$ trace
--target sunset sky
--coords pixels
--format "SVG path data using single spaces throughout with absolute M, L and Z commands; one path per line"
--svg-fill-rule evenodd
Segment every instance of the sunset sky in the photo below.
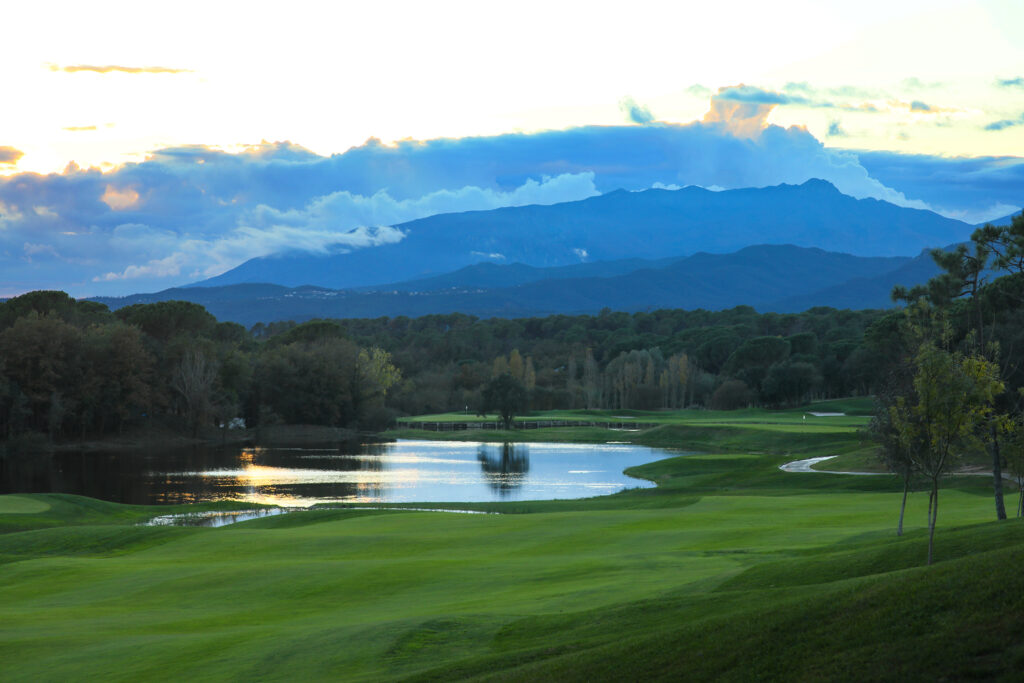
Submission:
M 634 155 L 636 128 L 660 127 L 687 159 L 712 154 L 700 141 L 724 135 L 811 170 L 824 162 L 836 177 L 825 177 L 849 194 L 881 198 L 975 222 L 1007 214 L 1024 205 L 1024 3 L 1017 1 L 926 1 L 667 3 L 521 2 L 223 3 L 181 1 L 161 9 L 136 2 L 17 3 L 4 7 L 0 58 L 0 297 L 47 285 L 83 294 L 141 291 L 194 281 L 290 245 L 319 250 L 338 243 L 330 235 L 416 217 L 441 205 L 451 211 L 529 201 L 563 201 L 613 189 L 690 184 L 724 187 L 797 181 L 808 174 L 775 161 L 776 175 L 743 171 L 728 177 L 720 164 L 657 173 Z M 602 138 L 602 165 L 558 151 L 567 134 Z M 459 162 L 470 170 L 440 177 L 437 170 Z M 391 209 L 364 210 L 383 191 Z M 787 140 L 763 141 L 764 130 L 785 131 Z M 342 192 L 349 208 L 342 215 L 324 208 L 337 205 Z M 218 174 L 196 168 L 212 161 L 225 172 Z M 603 168 L 635 168 L 611 178 Z

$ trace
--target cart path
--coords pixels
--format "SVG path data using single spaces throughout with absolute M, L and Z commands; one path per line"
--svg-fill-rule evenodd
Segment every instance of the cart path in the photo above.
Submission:
M 780 465 L 779 469 L 786 472 L 805 473 L 822 473 L 865 476 L 890 475 L 891 473 L 883 472 L 841 471 L 831 470 L 813 469 L 812 465 L 838 457 L 838 455 L 830 455 L 793 461 Z M 957 471 L 948 473 L 949 476 L 992 476 L 992 471 Z M 1003 478 L 1012 481 L 1016 481 L 1011 473 L 1003 472 Z
M 780 466 L 779 469 L 787 472 L 810 473 L 824 473 L 867 476 L 880 475 L 887 475 L 890 473 L 882 472 L 835 471 L 829 470 L 812 469 L 812 465 L 838 457 L 838 455 L 825 456 L 810 458 L 788 462 Z

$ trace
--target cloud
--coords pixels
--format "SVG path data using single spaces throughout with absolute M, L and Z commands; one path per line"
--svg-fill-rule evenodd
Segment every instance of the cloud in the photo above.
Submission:
M 270 229 L 281 226 L 304 227 L 326 232 L 366 225 L 394 225 L 416 219 L 443 213 L 486 210 L 507 206 L 521 206 L 529 204 L 551 204 L 581 199 L 599 194 L 594 185 L 592 171 L 578 174 L 566 174 L 538 181 L 531 179 L 508 193 L 472 186 L 468 186 L 455 190 L 439 190 L 414 199 L 397 200 L 382 190 L 369 197 L 340 191 L 316 198 L 301 209 L 280 210 L 260 204 L 240 219 L 246 225 L 258 229 Z M 319 250 L 326 248 L 330 242 L 306 249 Z
M 797 95 L 785 94 L 763 89 L 755 86 L 742 84 L 720 88 L 715 97 L 720 100 L 727 100 L 755 104 L 767 104 L 771 105 L 788 104 L 804 104 L 808 102 L 807 98 Z
M 374 138 L 341 154 L 322 156 L 289 142 L 263 142 L 230 152 L 200 145 L 158 149 L 144 160 L 107 171 L 69 166 L 62 174 L 0 176 L 0 266 L 5 282 L 18 282 L 29 288 L 63 288 L 77 295 L 118 294 L 159 289 L 203 279 L 253 258 L 289 249 L 316 251 L 369 248 L 403 238 L 392 226 L 420 216 L 524 204 L 572 201 L 617 189 L 680 188 L 692 185 L 720 189 L 802 183 L 812 178 L 825 179 L 850 196 L 875 198 L 914 208 L 937 207 L 949 215 L 967 215 L 1001 205 L 1019 205 L 1024 176 L 1014 176 L 1012 158 L 977 171 L 974 182 L 958 185 L 964 170 L 936 157 L 923 157 L 901 167 L 899 158 L 863 163 L 864 153 L 828 148 L 804 128 L 769 125 L 767 117 L 776 105 L 764 90 L 749 88 L 716 92 L 704 121 L 682 124 L 598 126 L 458 139 L 406 140 L 387 145 Z M 66 260 L 44 259 L 41 251 L 31 265 L 24 261 L 26 244 L 49 245 Z M 930 172 L 941 174 L 941 192 L 931 192 Z
M 881 111 L 908 111 L 915 114 L 934 114 L 959 112 L 957 109 L 939 107 L 917 99 L 907 102 L 887 97 L 884 93 L 851 86 L 841 86 L 819 91 L 806 82 L 790 82 L 785 85 L 781 92 L 744 84 L 720 88 L 714 98 L 720 101 L 728 101 L 761 106 L 793 106 L 817 109 L 833 109 L 861 113 L 877 113 Z M 912 90 L 929 89 L 942 84 L 924 83 L 915 78 L 904 80 L 905 87 Z M 888 99 L 881 107 L 871 100 Z M 822 93 L 832 96 L 825 98 Z
M 752 138 L 758 136 L 767 126 L 767 118 L 779 101 L 770 94 L 755 88 L 750 88 L 742 86 L 720 88 L 717 94 L 712 96 L 710 108 L 703 118 L 703 123 L 720 126 L 723 131 L 739 138 Z
M 372 228 L 360 227 L 341 234 L 332 230 L 320 230 L 291 226 L 274 226 L 268 229 L 241 227 L 216 240 L 188 239 L 180 241 L 175 252 L 162 258 L 152 259 L 142 265 L 129 265 L 119 272 L 113 271 L 94 277 L 93 282 L 105 282 L 151 278 L 162 278 L 184 275 L 192 279 L 211 277 L 242 261 L 283 251 L 298 251 L 325 252 L 328 245 L 340 251 L 377 246 L 400 241 L 404 235 L 400 230 L 388 227 Z
M 1004 87 L 1008 88 L 1013 87 L 1024 87 L 1024 77 L 1014 77 L 1016 78 L 1002 79 L 996 79 L 996 85 L 1000 87 Z
M 893 152 L 859 151 L 857 155 L 861 164 L 873 178 L 909 196 L 919 198 L 945 215 L 961 219 L 973 224 L 1005 215 L 1024 204 L 1024 196 L 1021 191 L 1024 186 L 1024 159 L 1017 157 L 950 157 L 904 154 Z
M 165 67 L 161 66 L 145 66 L 141 67 L 120 65 L 59 65 L 51 63 L 47 67 L 52 71 L 61 71 L 69 73 L 90 72 L 103 74 L 112 73 L 141 74 L 170 74 L 191 73 L 189 69 Z
M 1000 131 L 1009 128 L 1021 125 L 1021 121 L 1017 120 L 1000 120 L 988 124 L 984 126 L 984 130 L 991 131 Z
M 754 105 L 778 106 L 783 105 L 799 106 L 811 108 L 840 109 L 850 111 L 873 113 L 878 111 L 877 107 L 869 102 L 854 102 L 834 101 L 815 96 L 817 91 L 807 83 L 789 83 L 782 89 L 786 92 L 778 92 L 744 84 L 720 88 L 714 98 Z M 851 88 L 838 88 L 828 92 L 845 97 L 864 95 L 861 91 Z
M 708 88 L 700 84 L 693 84 L 686 89 L 686 92 L 691 95 L 698 97 L 706 97 L 711 95 L 712 91 Z
M 920 100 L 914 100 L 907 102 L 896 100 L 891 100 L 887 103 L 891 111 L 905 110 L 913 114 L 933 114 L 956 113 L 962 111 L 955 108 L 947 108 L 929 104 Z
M 27 242 L 23 246 L 23 250 L 27 261 L 31 262 L 35 256 L 44 255 L 59 259 L 61 257 L 52 245 L 44 244 L 35 244 Z
M 552 204 L 596 195 L 592 172 L 528 181 L 508 193 L 475 187 L 465 187 L 454 191 L 442 190 L 414 199 L 396 200 L 383 190 L 369 197 L 341 191 L 318 197 L 302 208 L 282 210 L 260 204 L 239 219 L 239 225 L 224 236 L 208 239 L 189 237 L 185 239 L 138 224 L 126 224 L 115 228 L 112 246 L 144 249 L 163 244 L 175 253 L 93 277 L 94 283 L 185 275 L 193 279 L 211 277 L 247 260 L 284 251 L 299 251 L 325 253 L 372 247 L 401 241 L 405 234 L 392 225 L 441 213 L 489 209 L 530 204 Z M 486 258 L 504 258 L 499 254 L 487 254 Z
M 644 125 L 654 121 L 654 116 L 648 107 L 640 105 L 634 101 L 631 97 L 624 97 L 619 104 L 620 108 L 628 117 L 633 123 Z
M 78 132 L 93 131 L 97 130 L 97 125 L 88 125 L 86 126 L 72 126 L 64 127 L 63 130 L 73 132 Z
M 118 188 L 111 184 L 107 184 L 104 192 L 99 199 L 108 205 L 112 210 L 119 211 L 125 210 L 133 207 L 137 205 L 139 200 L 139 193 L 130 187 Z
M 983 127 L 984 130 L 989 131 L 998 131 L 1019 126 L 1024 125 L 1024 114 L 1016 119 L 1008 119 L 996 121 L 988 124 Z
M 830 137 L 843 137 L 847 136 L 846 131 L 842 128 L 840 122 L 837 120 L 835 120 L 830 122 L 827 134 Z
M 13 165 L 17 163 L 24 154 L 22 151 L 10 146 L 0 146 L 0 164 L 5 164 Z

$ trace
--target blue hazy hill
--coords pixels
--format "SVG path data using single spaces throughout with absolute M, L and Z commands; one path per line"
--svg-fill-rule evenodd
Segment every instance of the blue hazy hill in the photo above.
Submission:
M 320 317 L 354 318 L 460 312 L 485 317 L 524 317 L 563 313 L 595 313 L 604 307 L 626 311 L 671 308 L 716 310 L 749 304 L 762 311 L 793 312 L 816 306 L 859 308 L 892 306 L 887 294 L 895 284 L 909 286 L 926 281 L 936 270 L 929 257 L 862 257 L 788 245 L 759 245 L 728 254 L 699 253 L 686 258 L 651 261 L 624 261 L 602 265 L 607 270 L 633 268 L 608 277 L 596 276 L 598 263 L 546 269 L 500 266 L 474 267 L 462 272 L 468 284 L 451 286 L 452 280 L 444 278 L 409 283 L 377 290 L 339 290 L 310 286 L 293 288 L 269 284 L 243 284 L 169 289 L 159 293 L 96 299 L 112 307 L 180 298 L 202 304 L 220 319 L 246 324 L 289 319 L 299 321 Z M 531 276 L 539 279 L 513 285 L 481 287 L 480 273 L 493 282 L 507 282 Z
M 687 257 L 671 257 L 666 259 L 652 260 L 639 258 L 579 263 L 565 266 L 539 267 L 516 263 L 504 265 L 492 263 L 479 263 L 448 273 L 436 276 L 360 288 L 364 291 L 428 292 L 459 289 L 491 289 L 516 286 L 543 280 L 557 280 L 593 277 L 604 278 L 622 275 L 640 270 L 662 268 Z
M 397 225 L 407 236 L 399 243 L 335 254 L 286 253 L 250 260 L 224 274 L 196 284 L 210 286 L 260 282 L 290 286 L 311 285 L 335 289 L 352 289 L 433 277 L 485 262 L 514 263 L 536 268 L 567 266 L 585 261 L 597 262 L 678 257 L 703 252 L 724 254 L 755 244 L 788 244 L 862 256 L 914 256 L 926 247 L 964 241 L 973 227 L 928 211 L 905 208 L 874 199 L 858 200 L 842 194 L 827 181 L 811 180 L 803 184 L 712 192 L 695 186 L 677 190 L 616 191 L 581 201 L 439 215 Z

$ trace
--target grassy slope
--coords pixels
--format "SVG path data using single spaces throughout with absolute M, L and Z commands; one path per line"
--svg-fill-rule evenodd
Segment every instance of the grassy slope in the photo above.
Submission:
M 521 514 L 479 516 L 395 511 L 321 510 L 247 522 L 220 529 L 137 528 L 133 522 L 154 511 L 68 496 L 0 496 L 0 566 L 0 680 L 243 678 L 514 678 L 751 678 L 906 678 L 908 674 L 1012 678 L 1024 664 L 1024 577 L 1024 524 L 981 524 L 992 518 L 992 502 L 981 478 L 957 478 L 942 492 L 936 566 L 922 569 L 926 496 L 911 496 L 905 539 L 892 536 L 899 494 L 892 478 L 780 473 L 776 465 L 794 457 L 856 452 L 863 447 L 849 429 L 790 431 L 787 424 L 751 426 L 744 418 L 739 425 L 674 423 L 634 436 L 647 444 L 716 448 L 725 452 L 669 458 L 634 470 L 660 486 L 589 500 L 477 505 Z M 575 436 L 607 441 L 600 430 Z

